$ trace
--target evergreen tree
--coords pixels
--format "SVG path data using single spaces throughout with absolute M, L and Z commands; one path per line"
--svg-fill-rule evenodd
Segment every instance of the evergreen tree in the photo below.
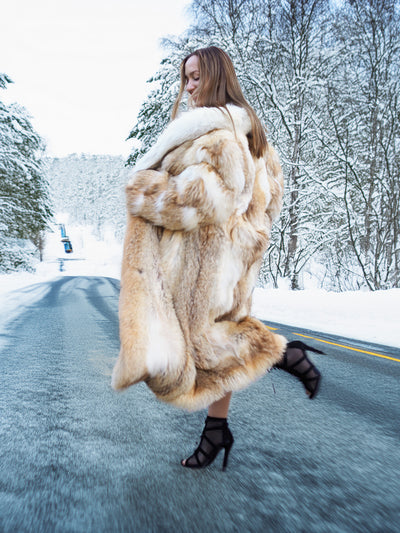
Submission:
M 6 271 L 22 268 L 31 268 L 31 254 L 26 244 L 27 239 L 41 252 L 43 233 L 52 215 L 48 193 L 47 182 L 44 176 L 43 161 L 44 146 L 42 140 L 34 129 L 24 108 L 16 103 L 7 105 L 0 100 L 0 257 L 0 269 Z M 11 81 L 9 77 L 4 74 L 0 74 L 0 86 L 3 90 Z
M 158 71 L 148 82 L 151 86 L 150 92 L 141 107 L 138 115 L 137 122 L 127 138 L 130 139 L 135 139 L 139 142 L 129 157 L 127 163 L 131 165 L 135 164 L 136 160 L 148 150 L 163 130 L 169 121 L 173 105 L 179 90 L 179 63 L 177 63 L 177 57 L 168 57 L 163 60 Z

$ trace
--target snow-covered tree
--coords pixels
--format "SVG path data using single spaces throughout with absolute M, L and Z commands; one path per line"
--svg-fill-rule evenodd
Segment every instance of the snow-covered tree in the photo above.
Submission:
M 129 171 L 122 156 L 76 154 L 72 154 L 66 157 L 47 159 L 47 173 L 51 198 L 56 214 L 67 213 L 69 222 L 92 226 L 97 237 L 102 239 L 105 228 L 113 228 L 116 239 L 122 239 L 126 221 L 126 212 L 124 194 L 124 187 L 128 180 Z
M 132 155 L 130 163 L 150 147 L 167 122 L 178 85 L 178 67 L 184 56 L 197 48 L 214 45 L 224 48 L 232 58 L 245 95 L 267 127 L 268 137 L 280 154 L 286 182 L 284 205 L 280 219 L 273 228 L 271 243 L 261 271 L 261 281 L 277 283 L 280 277 L 288 278 L 293 289 L 302 287 L 302 274 L 310 267 L 316 271 L 321 284 L 330 289 L 342 290 L 367 285 L 370 289 L 399 285 L 399 123 L 399 0 L 344 0 L 340 2 L 320 0 L 191 0 L 193 23 L 183 35 L 163 40 L 168 55 L 151 81 L 153 89 L 143 106 L 131 135 L 143 143 Z
M 319 154 L 315 151 L 316 121 L 320 115 L 320 96 L 326 75 L 326 68 L 330 55 L 326 29 L 330 12 L 328 3 L 323 0 L 290 0 L 286 1 L 267 0 L 258 2 L 257 12 L 262 12 L 263 16 L 258 18 L 257 38 L 244 58 L 244 67 L 252 57 L 251 66 L 243 73 L 244 83 L 249 98 L 267 126 L 270 139 L 280 152 L 285 178 L 285 192 L 283 212 L 273 231 L 272 244 L 265 259 L 268 267 L 263 270 L 274 278 L 283 277 L 289 278 L 293 289 L 300 288 L 299 275 L 309 260 L 320 250 L 331 242 L 332 233 L 327 226 L 329 206 L 326 187 L 322 178 Z
M 142 131 L 146 131 L 148 148 L 158 134 L 159 115 L 158 108 L 170 109 L 172 103 L 171 94 L 164 89 L 171 85 L 171 76 L 177 77 L 178 66 L 184 55 L 197 48 L 214 44 L 226 50 L 234 62 L 241 85 L 248 99 L 267 126 L 270 139 L 282 155 L 287 187 L 286 202 L 281 221 L 274 231 L 273 244 L 268 257 L 268 271 L 275 279 L 280 276 L 290 277 L 293 288 L 299 287 L 299 273 L 311 256 L 331 239 L 330 233 L 320 224 L 327 219 L 316 206 L 322 204 L 323 192 L 320 186 L 321 181 L 316 163 L 312 134 L 312 126 L 319 103 L 318 95 L 325 65 L 324 44 L 320 29 L 325 23 L 326 3 L 321 0 L 282 1 L 271 0 L 193 0 L 191 7 L 194 23 L 183 36 L 165 41 L 169 54 L 166 63 L 176 71 L 172 74 L 162 66 L 156 78 L 165 85 L 157 92 L 153 91 L 142 107 L 147 111 L 139 115 L 137 124 L 132 133 L 137 139 Z
M 41 253 L 42 239 L 43 233 L 51 217 L 51 211 L 46 180 L 43 169 L 43 156 L 44 146 L 40 137 L 33 127 L 26 111 L 23 107 L 15 103 L 7 105 L 0 100 L 0 269 L 6 271 L 21 268 L 30 268 L 32 251 L 26 243 L 28 239 Z M 0 88 L 4 89 L 11 80 L 6 74 L 0 74 Z
M 350 270 L 358 279 L 360 284 L 372 289 L 395 287 L 400 286 L 400 115 L 400 15 L 398 2 L 389 0 L 351 0 L 346 3 L 338 13 L 335 31 L 338 52 L 334 72 L 326 87 L 324 106 L 328 119 L 320 133 L 321 147 L 326 155 L 326 175 L 333 188 L 342 192 L 338 210 L 346 223 L 346 235 L 342 235 L 341 246 L 336 246 L 338 260 L 337 264 L 346 274 Z
M 179 90 L 179 64 L 176 57 L 167 57 L 161 63 L 159 70 L 148 82 L 151 86 L 150 92 L 140 109 L 136 123 L 129 135 L 128 139 L 135 139 L 140 143 L 134 149 L 128 159 L 128 164 L 131 165 L 135 164 L 136 160 L 148 150 L 165 127 L 169 121 L 173 105 Z

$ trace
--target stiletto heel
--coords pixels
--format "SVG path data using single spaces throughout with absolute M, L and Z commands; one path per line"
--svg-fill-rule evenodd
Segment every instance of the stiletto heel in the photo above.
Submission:
M 224 456 L 222 470 L 224 471 L 227 466 L 229 454 L 234 441 L 232 433 L 229 429 L 226 418 L 207 417 L 199 445 L 191 456 L 183 462 L 181 462 L 182 466 L 190 468 L 203 468 L 210 465 L 215 459 L 219 452 L 224 448 Z
M 225 446 L 225 448 L 223 464 L 222 470 L 225 471 L 226 468 L 228 463 L 228 458 L 233 442 L 233 440 L 229 445 Z
M 284 370 L 298 378 L 303 384 L 311 400 L 315 397 L 319 390 L 321 379 L 321 374 L 308 357 L 305 351 L 309 351 L 320 354 L 324 354 L 323 351 L 307 345 L 301 341 L 292 341 L 287 344 L 286 350 L 283 356 L 283 360 L 274 367 Z M 289 361 L 288 349 L 295 349 L 300 350 L 301 354 L 299 357 L 291 356 Z

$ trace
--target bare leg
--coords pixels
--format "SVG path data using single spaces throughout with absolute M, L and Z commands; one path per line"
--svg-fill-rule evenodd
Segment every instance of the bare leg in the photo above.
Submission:
M 233 437 L 227 425 L 227 419 L 232 392 L 225 394 L 224 397 L 210 405 L 208 409 L 208 415 L 199 446 L 192 456 L 187 459 L 182 461 L 182 465 L 197 468 L 206 466 L 212 462 L 221 448 L 229 448 L 225 454 L 224 467 L 226 466 L 226 461 L 231 447 L 233 443 Z
M 227 418 L 229 409 L 230 402 L 232 394 L 233 393 L 229 392 L 224 397 L 210 405 L 208 409 L 208 416 L 212 417 L 223 418 Z

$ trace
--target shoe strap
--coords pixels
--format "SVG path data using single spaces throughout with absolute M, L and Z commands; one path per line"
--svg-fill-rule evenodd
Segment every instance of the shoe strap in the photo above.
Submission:
M 191 457 L 188 458 L 189 461 L 193 456 L 195 458 L 198 466 L 201 466 L 204 461 L 200 461 L 198 455 L 201 453 L 207 460 L 211 459 L 212 456 L 206 451 L 202 448 L 202 443 L 204 438 L 211 446 L 211 448 L 210 452 L 216 448 L 220 448 L 224 446 L 221 442 L 221 444 L 216 444 L 211 441 L 204 433 L 204 431 L 203 431 L 199 445 L 194 452 Z

